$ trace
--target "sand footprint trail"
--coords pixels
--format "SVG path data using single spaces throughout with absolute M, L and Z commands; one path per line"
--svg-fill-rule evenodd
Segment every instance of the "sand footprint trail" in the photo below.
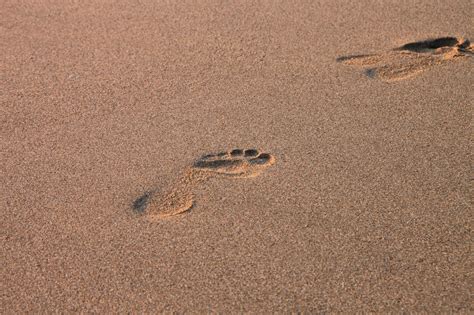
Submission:
M 194 199 L 194 190 L 201 184 L 212 177 L 219 176 L 223 176 L 235 178 L 243 178 L 256 177 L 267 168 L 275 163 L 275 158 L 271 155 L 267 153 L 261 153 L 255 149 L 235 149 L 231 151 L 205 155 L 195 161 L 193 165 L 186 170 L 180 179 L 172 187 L 167 194 L 161 195 L 151 192 L 146 193 L 134 201 L 133 207 L 136 212 L 142 213 L 151 221 L 162 219 L 183 213 L 189 210 L 193 207 Z
M 434 66 L 457 59 L 474 55 L 474 48 L 468 40 L 454 37 L 442 37 L 439 38 L 409 43 L 389 51 L 370 55 L 353 55 L 340 57 L 336 60 L 347 65 L 357 66 L 366 68 L 366 74 L 370 77 L 380 79 L 387 82 L 396 81 L 410 78 L 427 70 Z

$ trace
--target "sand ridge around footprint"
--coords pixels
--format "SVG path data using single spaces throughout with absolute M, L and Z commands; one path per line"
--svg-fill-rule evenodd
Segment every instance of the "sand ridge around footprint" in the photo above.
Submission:
M 427 70 L 434 66 L 459 58 L 472 56 L 474 49 L 469 40 L 453 37 L 440 37 L 442 38 L 431 39 L 415 42 L 408 43 L 392 50 L 376 54 L 343 56 L 336 59 L 337 61 L 347 65 L 357 66 L 366 68 L 366 74 L 372 78 L 377 78 L 383 81 L 389 82 L 407 79 Z
M 154 221 L 181 214 L 190 210 L 194 204 L 194 190 L 201 184 L 212 177 L 221 176 L 236 178 L 246 178 L 255 177 L 262 173 L 267 168 L 275 163 L 275 159 L 273 155 L 266 153 L 261 153 L 255 149 L 234 149 L 234 150 L 212 154 L 205 155 L 195 161 L 184 173 L 172 187 L 167 194 L 161 195 L 155 192 L 148 191 L 134 201 L 132 207 L 135 212 L 145 215 L 150 221 Z

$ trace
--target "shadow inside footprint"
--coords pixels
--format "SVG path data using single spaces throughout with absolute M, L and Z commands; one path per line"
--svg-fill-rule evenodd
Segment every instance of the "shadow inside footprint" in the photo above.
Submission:
M 231 151 L 230 154 L 233 157 L 242 155 L 244 152 L 244 150 L 240 149 L 235 149 Z
M 428 50 L 433 50 L 444 47 L 454 47 L 461 43 L 456 37 L 441 37 L 443 38 L 429 39 L 421 41 L 408 43 L 394 50 L 405 50 L 415 52 L 422 52 Z
M 147 207 L 151 196 L 153 194 L 149 191 L 147 191 L 141 196 L 136 199 L 132 204 L 132 209 L 137 213 L 143 213 Z
M 373 79 L 374 78 L 376 77 L 376 69 L 374 68 L 369 68 L 371 69 L 367 69 L 365 72 L 365 73 L 368 77 Z
M 222 159 L 224 160 L 199 160 L 194 163 L 194 167 L 199 168 L 212 168 L 210 169 L 217 168 L 235 166 L 241 164 L 242 162 L 238 160 L 226 160 Z
M 258 155 L 260 153 L 255 149 L 248 149 L 244 151 L 244 156 L 247 157 L 253 157 Z
M 208 154 L 201 157 L 201 158 L 194 162 L 193 167 L 196 169 L 205 170 L 226 175 L 248 177 L 255 176 L 265 168 L 273 164 L 274 160 L 273 156 L 267 153 L 261 153 L 256 149 L 235 149 L 230 151 L 213 154 Z

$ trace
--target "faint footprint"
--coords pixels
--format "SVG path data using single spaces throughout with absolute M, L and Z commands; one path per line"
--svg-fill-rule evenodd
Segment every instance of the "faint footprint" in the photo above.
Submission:
M 400 80 L 409 78 L 429 69 L 433 66 L 461 57 L 472 56 L 474 48 L 470 43 L 469 40 L 459 39 L 455 37 L 441 37 L 443 38 L 430 39 L 406 44 L 390 51 L 369 55 L 357 55 L 338 57 L 337 61 L 350 65 L 358 66 L 367 68 L 366 73 L 369 77 L 378 78 L 387 82 Z
M 147 192 L 138 198 L 133 202 L 132 207 L 137 213 L 142 213 L 151 221 L 177 215 L 190 210 L 193 207 L 194 191 L 199 184 L 214 176 L 222 176 L 248 178 L 257 176 L 267 168 L 275 163 L 275 158 L 271 155 L 267 153 L 261 153 L 255 149 L 235 149 L 231 151 L 205 155 L 196 160 L 192 166 L 186 170 L 184 174 L 167 194 L 160 196 L 155 193 Z

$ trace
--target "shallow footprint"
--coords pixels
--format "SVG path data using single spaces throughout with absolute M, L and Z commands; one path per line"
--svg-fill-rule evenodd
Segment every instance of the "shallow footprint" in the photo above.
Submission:
M 195 161 L 191 167 L 187 169 L 184 173 L 172 187 L 167 194 L 162 195 L 148 192 L 136 199 L 132 204 L 132 208 L 136 213 L 143 214 L 150 220 L 153 221 L 181 214 L 190 210 L 194 204 L 194 191 L 198 185 L 215 176 L 241 177 L 242 178 L 254 177 L 258 175 L 267 168 L 275 163 L 275 159 L 273 155 L 266 153 L 261 153 L 255 149 L 235 149 L 231 151 L 214 154 L 208 154 Z
M 256 176 L 267 167 L 273 164 L 275 160 L 273 156 L 267 153 L 261 153 L 255 149 L 249 149 L 245 150 L 239 149 L 235 149 L 228 152 L 223 152 L 216 154 L 205 155 L 199 159 L 194 163 L 193 168 L 204 171 L 212 172 L 225 175 L 239 177 L 252 177 Z
M 365 71 L 369 77 L 376 78 L 389 82 L 410 78 L 434 66 L 459 57 L 473 56 L 473 47 L 468 40 L 454 37 L 440 37 L 442 38 L 429 39 L 421 41 L 408 43 L 397 48 L 388 51 L 370 55 L 360 55 L 344 56 L 337 58 L 337 61 L 349 65 L 364 67 L 371 67 Z

